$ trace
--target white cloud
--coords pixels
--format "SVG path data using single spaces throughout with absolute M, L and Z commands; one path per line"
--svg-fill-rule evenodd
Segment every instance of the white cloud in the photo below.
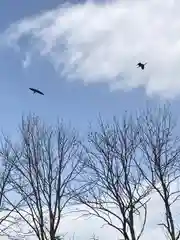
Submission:
M 156 94 L 166 97 L 174 97 L 180 93 L 180 18 L 179 12 L 180 6 L 180 0 L 130 0 L 122 1 L 118 0 L 111 3 L 98 3 L 88 2 L 84 4 L 68 5 L 21 20 L 13 24 L 1 35 L 2 43 L 11 46 L 18 46 L 21 48 L 22 41 L 26 42 L 27 52 L 32 51 L 32 54 L 39 52 L 41 56 L 47 57 L 55 67 L 59 74 L 64 74 L 67 78 L 80 79 L 87 83 L 104 82 L 109 84 L 110 88 L 115 89 L 131 89 L 143 86 L 146 90 L 147 94 Z M 145 71 L 136 68 L 137 61 L 148 62 Z M 63 73 L 61 67 L 64 66 Z
M 25 69 L 26 68 L 30 65 L 31 61 L 31 54 L 27 52 L 25 55 L 24 60 L 22 61 L 22 65 Z

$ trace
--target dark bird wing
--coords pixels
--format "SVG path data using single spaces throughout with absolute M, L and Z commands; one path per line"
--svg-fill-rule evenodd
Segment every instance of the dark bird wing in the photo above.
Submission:
M 38 94 L 44 95 L 44 93 L 43 93 L 37 89 L 32 88 L 28 88 L 35 93 L 40 93 Z
M 36 90 L 36 92 L 42 95 L 44 95 L 44 93 L 38 90 Z
M 138 63 L 137 66 L 138 67 L 142 67 L 142 63 Z
M 144 70 L 145 69 L 145 65 L 148 63 L 146 62 L 147 63 L 142 64 L 141 68 Z
M 147 63 L 147 62 L 143 64 L 143 63 L 140 62 L 136 65 L 139 67 L 144 70 L 145 66 Z
M 30 90 L 35 92 L 36 90 L 37 89 L 31 88 L 29 88 Z

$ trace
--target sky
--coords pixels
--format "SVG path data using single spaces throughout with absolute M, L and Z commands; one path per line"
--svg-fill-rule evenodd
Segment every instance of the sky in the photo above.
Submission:
M 106 120 L 112 119 L 113 114 L 120 118 L 125 110 L 133 112 L 144 107 L 148 101 L 154 106 L 165 101 L 170 101 L 174 115 L 179 116 L 180 76 L 180 17 L 179 12 L 180 0 L 117 0 L 72 1 L 64 3 L 57 0 L 49 0 L 30 1 L 18 0 L 14 1 L 6 0 L 0 7 L 0 79 L 1 83 L 0 92 L 1 115 L 0 122 L 0 128 L 10 136 L 14 136 L 22 114 L 34 113 L 38 115 L 49 124 L 53 124 L 58 117 L 70 122 L 83 134 L 86 130 L 89 123 L 95 122 L 99 114 Z M 36 88 L 44 92 L 44 96 L 32 94 L 28 87 Z M 139 61 L 148 63 L 143 71 L 135 66 Z M 82 229 L 82 237 L 85 230 L 88 225 Z M 152 234 L 161 234 L 156 232 L 151 230 Z

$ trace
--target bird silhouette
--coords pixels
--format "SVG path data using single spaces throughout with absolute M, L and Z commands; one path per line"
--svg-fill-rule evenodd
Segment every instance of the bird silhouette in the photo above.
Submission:
M 144 64 L 140 62 L 137 64 L 138 68 L 140 67 L 143 71 L 145 67 L 145 65 L 148 63 L 144 63 Z
M 36 93 L 43 95 L 45 94 L 43 93 L 37 89 L 32 88 L 28 88 L 32 91 L 33 91 L 34 95 Z

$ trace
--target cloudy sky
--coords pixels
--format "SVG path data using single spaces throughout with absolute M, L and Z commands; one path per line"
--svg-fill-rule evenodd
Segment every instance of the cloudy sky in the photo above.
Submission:
M 180 0 L 108 0 L 96 0 L 89 2 L 78 0 L 63 4 L 58 0 L 33 0 L 29 1 L 19 0 L 6 0 L 1 4 L 0 13 L 0 79 L 1 83 L 0 92 L 1 115 L 0 126 L 5 132 L 14 135 L 22 114 L 33 112 L 40 116 L 49 123 L 53 123 L 59 117 L 71 122 L 83 133 L 90 122 L 95 121 L 99 113 L 106 119 L 110 119 L 112 115 L 121 116 L 124 110 L 133 111 L 142 108 L 148 100 L 152 104 L 158 104 L 163 100 L 171 100 L 173 113 L 178 116 L 180 88 L 180 17 L 179 13 L 180 5 Z M 146 235 L 147 240 L 162 233 L 161 239 L 163 239 L 163 233 L 156 230 L 156 212 L 153 207 L 152 219 L 153 227 Z M 29 87 L 37 88 L 44 92 L 44 96 L 34 95 L 29 91 Z M 148 62 L 144 71 L 139 70 L 136 66 L 138 61 Z M 90 225 L 81 228 L 80 234 L 84 234 L 91 230 Z

